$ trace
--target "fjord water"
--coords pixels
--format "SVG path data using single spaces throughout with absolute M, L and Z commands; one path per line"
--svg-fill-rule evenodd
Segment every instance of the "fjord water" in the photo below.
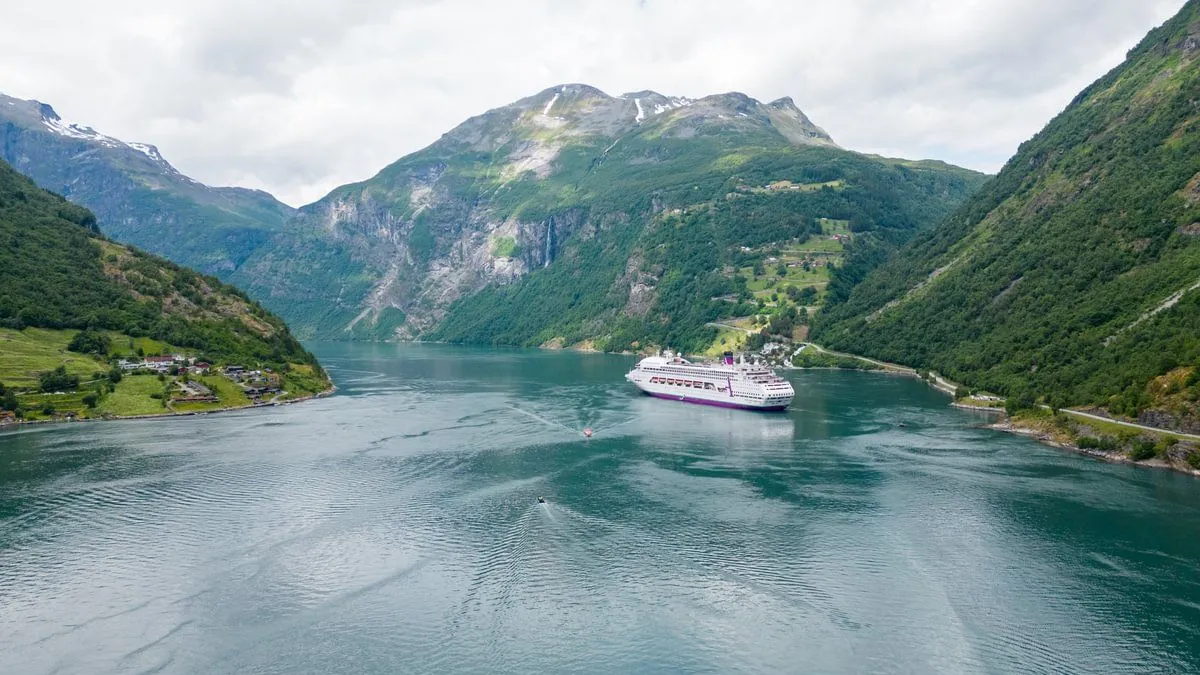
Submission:
M 790 411 L 777 415 L 705 408 L 640 397 L 621 379 L 631 358 L 570 353 L 458 349 L 440 346 L 339 344 L 315 346 L 341 389 L 336 396 L 306 404 L 209 416 L 41 427 L 0 435 L 0 673 L 297 673 L 492 672 L 1200 672 L 1200 481 L 1174 474 L 1100 463 L 978 427 L 983 418 L 949 408 L 944 397 L 914 380 L 871 374 L 825 371 L 788 373 L 799 394 Z

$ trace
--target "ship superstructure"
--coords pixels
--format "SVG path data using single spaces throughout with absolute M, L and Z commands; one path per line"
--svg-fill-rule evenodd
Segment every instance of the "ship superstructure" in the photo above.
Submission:
M 736 362 L 732 353 L 727 351 L 720 362 L 699 364 L 691 362 L 671 352 L 665 352 L 661 355 L 644 358 L 626 375 L 627 379 L 647 394 L 660 398 L 724 407 L 770 411 L 785 410 L 796 394 L 791 384 L 765 365 L 742 360 Z

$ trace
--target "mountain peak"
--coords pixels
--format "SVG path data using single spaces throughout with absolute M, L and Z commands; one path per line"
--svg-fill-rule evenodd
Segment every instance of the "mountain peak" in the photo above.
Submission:
M 57 120 L 55 121 L 62 119 L 50 104 L 43 103 L 36 101 L 31 101 L 38 106 L 38 110 L 44 119 Z
M 99 132 L 89 126 L 73 123 L 63 119 L 50 104 L 31 99 L 25 100 L 0 94 L 0 119 L 9 118 L 26 128 L 47 131 L 62 137 L 81 141 L 92 142 L 111 149 L 129 149 L 139 153 L 170 173 L 177 173 L 176 169 L 168 163 L 155 146 L 150 144 L 122 141 Z
M 669 96 L 649 89 L 629 92 L 614 97 L 595 87 L 580 83 L 565 83 L 544 89 L 533 95 L 470 118 L 443 136 L 444 141 L 453 145 L 464 144 L 478 151 L 493 151 L 520 138 L 525 150 L 535 145 L 543 149 L 536 153 L 544 159 L 538 163 L 542 171 L 570 138 L 598 136 L 614 140 L 645 125 L 661 126 L 660 132 L 668 135 L 776 133 L 792 145 L 836 145 L 828 133 L 811 122 L 788 96 L 765 104 L 742 92 L 732 91 L 696 99 L 680 96 Z

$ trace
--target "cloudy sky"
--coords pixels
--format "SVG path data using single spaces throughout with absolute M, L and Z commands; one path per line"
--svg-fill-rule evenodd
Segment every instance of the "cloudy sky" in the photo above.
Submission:
M 465 118 L 560 83 L 586 82 L 613 94 L 645 89 L 689 97 L 738 90 L 765 101 L 787 95 L 846 148 L 912 158 L 937 158 L 989 172 L 999 168 L 1020 142 L 1035 132 L 1084 86 L 1117 64 L 1148 30 L 1177 12 L 1184 0 L 751 0 L 743 2 L 692 0 L 508 0 L 504 2 L 417 0 L 348 0 L 337 2 L 266 0 L 105 0 L 10 0 L 0 27 L 0 93 L 52 103 L 63 117 L 125 140 L 154 143 L 178 169 L 206 183 L 264 188 L 294 206 L 315 200 L 339 184 L 368 177 L 388 163 L 431 142 Z

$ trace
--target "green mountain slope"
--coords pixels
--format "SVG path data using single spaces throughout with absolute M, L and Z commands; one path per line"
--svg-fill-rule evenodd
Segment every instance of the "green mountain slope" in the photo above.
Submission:
M 886 249 L 943 216 L 984 180 L 982 175 L 942 164 L 886 160 L 843 151 L 786 98 L 766 104 L 737 93 L 692 100 L 641 91 L 614 98 L 586 85 L 562 85 L 470 119 L 427 148 L 399 160 L 368 181 L 341 187 L 301 213 L 230 278 L 288 318 L 304 335 L 324 337 L 415 338 L 506 344 L 571 344 L 590 340 L 595 347 L 615 348 L 669 342 L 681 348 L 697 348 L 716 333 L 705 322 L 767 308 L 749 304 L 737 271 L 820 232 L 818 218 L 844 222 L 858 239 L 848 272 L 830 291 L 847 286 Z
M 1174 18 L 1149 34 L 1121 65 L 1084 91 L 1038 135 L 1022 145 L 1000 174 L 937 228 L 918 236 L 904 251 L 868 276 L 843 303 L 825 313 L 814 328 L 816 337 L 830 346 L 937 371 L 969 385 L 1029 400 L 1038 398 L 1057 405 L 1103 405 L 1116 414 L 1135 416 L 1157 406 L 1153 378 L 1178 370 L 1182 383 L 1200 359 L 1200 2 L 1193 0 Z M 1169 411 L 1178 425 L 1195 416 L 1199 385 L 1187 404 L 1182 402 Z
M 181 174 L 165 160 L 154 146 L 140 143 L 126 143 L 86 127 L 65 122 L 49 105 L 0 95 L 0 157 L 42 186 L 94 211 L 105 234 L 201 271 L 227 277 L 295 211 L 264 192 L 237 188 L 211 188 Z
M 35 381 L 44 371 L 61 365 L 86 374 L 109 370 L 108 358 L 131 355 L 135 349 L 159 351 L 175 348 L 217 364 L 228 363 L 261 364 L 283 374 L 293 396 L 325 389 L 328 381 L 313 356 L 294 339 L 284 323 L 232 287 L 137 250 L 117 244 L 100 235 L 94 214 L 34 185 L 31 181 L 0 161 L 0 377 L 13 386 Z M 70 342 L 74 355 L 62 350 Z

